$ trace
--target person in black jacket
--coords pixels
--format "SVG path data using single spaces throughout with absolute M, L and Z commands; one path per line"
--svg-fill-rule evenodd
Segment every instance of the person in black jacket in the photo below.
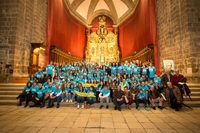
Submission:
M 170 70 L 166 70 L 165 74 L 162 75 L 161 80 L 164 88 L 167 88 L 167 82 L 170 82 L 172 78 L 172 75 Z
M 121 89 L 121 86 L 117 86 L 117 89 L 114 91 L 113 96 L 113 103 L 115 104 L 115 108 L 113 109 L 117 110 L 117 108 L 120 112 L 121 110 L 121 105 L 124 103 L 123 98 L 125 94 L 124 93 Z
M 30 93 L 32 84 L 31 82 L 27 82 L 27 83 L 23 90 L 21 94 L 18 95 L 17 99 L 19 99 L 19 103 L 18 106 L 21 106 L 22 105 L 22 101 L 26 100 L 27 96 L 28 98 L 30 94 L 31 95 Z

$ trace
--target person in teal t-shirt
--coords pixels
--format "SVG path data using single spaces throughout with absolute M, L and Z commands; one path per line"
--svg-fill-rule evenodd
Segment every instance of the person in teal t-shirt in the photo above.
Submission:
M 35 94 L 31 99 L 32 102 L 33 100 L 34 105 L 30 105 L 30 107 L 42 107 L 42 105 L 41 104 L 44 98 L 45 89 L 43 88 L 41 83 L 39 83 L 38 86 L 37 90 L 36 88 L 36 93 Z
M 53 103 L 56 101 L 57 102 L 57 106 L 55 107 L 59 108 L 61 100 L 61 98 L 62 90 L 60 89 L 58 83 L 55 88 L 51 93 L 50 96 L 47 108 L 49 108 L 53 107 Z
M 99 95 L 100 101 L 101 102 L 100 109 L 104 107 L 103 104 L 104 101 L 106 101 L 106 107 L 108 110 L 109 106 L 109 104 L 108 106 L 109 102 L 110 90 L 109 90 L 107 85 L 104 85 L 104 87 L 101 91 Z
M 87 97 L 86 102 L 86 107 L 85 108 L 89 109 L 92 104 L 94 104 L 95 97 Z M 90 86 L 90 89 L 86 92 L 89 94 L 94 94 L 95 96 L 94 87 L 95 86 Z

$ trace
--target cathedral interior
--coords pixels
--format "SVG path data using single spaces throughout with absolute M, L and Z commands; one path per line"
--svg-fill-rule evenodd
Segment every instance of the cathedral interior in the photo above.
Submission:
M 160 73 L 164 71 L 164 61 L 171 60 L 175 68 L 179 69 L 181 73 L 187 76 L 193 82 L 199 82 L 200 72 L 199 68 L 200 64 L 200 56 L 199 52 L 200 46 L 200 37 L 199 39 L 200 25 L 199 2 L 196 0 L 190 2 L 182 0 L 169 1 L 155 0 L 148 1 L 144 0 L 57 0 L 35 0 L 31 1 L 25 0 L 18 1 L 6 0 L 1 0 L 0 25 L 0 69 L 1 81 L 8 75 L 11 81 L 18 77 L 27 77 L 34 72 L 48 64 L 51 60 L 57 63 L 62 62 L 68 62 L 84 60 L 85 61 L 94 61 L 100 63 L 130 60 L 128 61 L 140 59 L 144 64 L 152 61 L 157 69 Z M 108 51 L 113 51 L 112 54 Z
M 58 133 L 62 132 L 79 133 L 116 133 L 134 133 L 138 132 L 145 133 L 190 133 L 200 133 L 200 127 L 199 119 L 200 113 L 200 21 L 200 0 L 0 0 L 0 133 L 37 133 Z M 83 62 L 86 64 L 98 64 L 96 68 L 103 70 L 106 65 L 113 62 L 118 63 L 136 62 L 143 70 L 142 65 L 153 65 L 152 71 L 160 77 L 165 74 L 169 76 L 171 71 L 165 71 L 171 69 L 175 74 L 177 69 L 187 80 L 187 84 L 191 91 L 189 95 L 182 96 L 183 104 L 175 98 L 175 93 L 171 91 L 173 87 L 161 86 L 165 89 L 171 89 L 169 95 L 171 102 L 175 103 L 177 108 L 173 109 L 167 105 L 167 100 L 160 96 L 159 103 L 163 104 L 163 106 L 158 105 L 155 109 L 149 102 L 148 108 L 146 101 L 141 107 L 137 105 L 136 100 L 137 96 L 135 95 L 129 99 L 134 100 L 132 107 L 123 105 L 121 107 L 114 106 L 112 100 L 116 98 L 110 98 L 110 102 L 106 99 L 107 105 L 103 108 L 98 102 L 84 109 L 85 104 L 79 107 L 78 99 L 79 95 L 76 92 L 76 100 L 62 101 L 62 103 L 60 98 L 55 105 L 49 92 L 43 94 L 43 101 L 38 104 L 37 108 L 31 108 L 31 104 L 37 103 L 37 97 L 27 92 L 26 95 L 30 101 L 30 108 L 26 104 L 22 107 L 23 102 L 21 100 L 22 89 L 28 86 L 29 77 L 44 68 L 44 73 L 46 67 L 52 62 L 56 65 L 64 62 L 68 65 L 77 62 Z M 124 89 L 129 82 L 124 84 L 124 76 L 121 72 L 121 82 L 114 87 L 113 92 L 117 90 L 120 85 Z M 56 88 L 61 90 L 59 97 L 66 91 L 60 89 L 67 82 L 71 83 L 68 78 L 63 84 Z M 44 80 L 54 80 L 51 74 L 45 74 L 50 77 Z M 65 76 L 70 73 L 73 78 L 78 75 L 72 74 L 70 70 Z M 145 95 L 151 91 L 150 86 L 148 90 L 144 91 Z M 86 88 L 92 84 L 85 81 Z M 150 82 L 151 78 L 146 78 L 145 83 Z M 143 100 L 151 101 L 147 95 Z M 37 92 L 42 93 L 42 86 Z M 82 95 L 82 102 L 87 102 Z M 97 84 L 92 81 L 96 87 L 102 84 Z M 122 94 L 118 94 L 118 98 L 122 98 Z M 73 89 L 79 88 L 79 83 Z M 125 103 L 127 98 L 120 101 Z M 118 74 L 118 67 L 114 70 Z M 81 89 L 80 94 L 85 94 Z M 131 72 L 132 76 L 138 77 Z M 48 99 L 44 98 L 47 93 Z M 176 102 L 172 101 L 171 99 L 176 99 Z M 170 77 L 165 78 L 170 81 Z M 95 91 L 89 96 L 93 96 Z M 116 82 L 111 80 L 112 84 Z M 46 101 L 47 107 L 44 107 Z M 155 96 L 154 92 L 151 97 Z M 48 105 L 53 102 L 52 106 Z

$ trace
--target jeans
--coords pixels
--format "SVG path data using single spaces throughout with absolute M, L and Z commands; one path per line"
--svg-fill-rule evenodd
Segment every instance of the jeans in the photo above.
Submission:
M 84 101 L 84 97 L 78 96 L 77 97 L 77 102 L 79 103 L 83 103 Z
M 94 102 L 94 98 L 87 97 L 86 102 L 86 104 L 88 104 L 92 105 Z
M 38 102 L 35 97 L 31 97 L 31 101 L 33 101 L 35 107 L 36 106 L 40 106 L 40 104 L 43 100 L 43 96 L 42 98 L 39 98 Z
M 62 100 L 66 100 L 64 99 L 68 100 L 71 100 L 71 93 L 63 93 L 62 96 Z
M 55 98 L 53 98 L 55 99 L 51 98 L 49 100 L 48 106 L 51 107 L 52 107 L 53 104 L 56 100 L 58 106 L 61 100 L 61 97 L 59 96 Z
M 139 105 L 139 103 L 144 103 L 145 108 L 147 105 L 147 100 L 145 99 L 141 99 L 137 98 L 135 99 L 136 105 L 137 108 Z
M 75 93 L 73 91 L 71 94 L 71 100 L 74 100 L 75 98 Z
M 118 101 L 115 99 L 113 99 L 113 102 L 117 108 L 122 107 L 120 106 L 124 103 L 123 99 L 122 101 Z

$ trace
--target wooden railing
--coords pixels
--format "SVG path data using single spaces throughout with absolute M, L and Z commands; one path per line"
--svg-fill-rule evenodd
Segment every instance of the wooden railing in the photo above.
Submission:
M 72 55 L 68 52 L 67 52 L 56 46 L 51 46 L 50 49 L 50 61 L 56 62 L 57 63 L 61 63 L 63 62 L 68 63 L 82 61 L 83 59 Z
M 121 61 L 129 61 L 129 62 L 134 60 L 138 60 L 142 62 L 143 64 L 148 65 L 149 63 L 154 61 L 154 55 L 153 44 L 149 44 L 147 45 L 138 51 L 136 51 L 133 55 L 122 58 Z

